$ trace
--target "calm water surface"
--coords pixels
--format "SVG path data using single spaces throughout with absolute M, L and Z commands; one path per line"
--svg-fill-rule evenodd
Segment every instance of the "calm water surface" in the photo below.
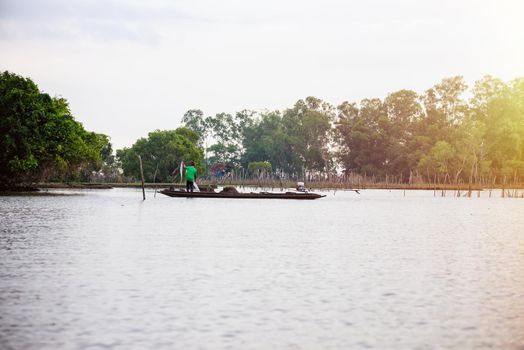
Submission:
M 171 198 L 149 192 L 144 203 L 138 190 L 118 189 L 111 190 L 67 191 L 65 196 L 24 196 L 0 197 L 0 350 L 17 349 L 398 349 L 471 348 L 524 349 L 524 199 L 434 197 L 432 192 L 364 191 L 360 196 L 352 192 L 339 192 L 315 201 L 200 199 Z

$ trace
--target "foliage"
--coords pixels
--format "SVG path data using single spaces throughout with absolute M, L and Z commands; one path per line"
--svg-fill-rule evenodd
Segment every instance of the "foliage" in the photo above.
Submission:
M 207 149 L 212 153 L 208 160 L 209 164 L 213 164 L 220 163 L 229 164 L 232 166 L 239 166 L 239 161 L 241 153 L 239 146 L 232 143 L 226 144 L 221 142 L 214 144 Z
M 198 136 L 199 144 L 201 147 L 203 142 L 204 142 L 208 135 L 208 125 L 205 119 L 202 111 L 198 109 L 187 110 L 182 119 L 182 125 L 186 128 L 194 132 Z
M 52 179 L 59 180 L 77 179 L 101 167 L 104 159 L 108 157 L 111 151 L 111 147 L 108 136 L 86 131 L 80 123 L 74 120 L 66 100 L 62 98 L 53 98 L 39 90 L 36 84 L 31 80 L 6 71 L 0 75 L 0 147 L 3 151 L 0 155 L 0 181 L 4 187 Z
M 242 135 L 247 123 L 254 114 L 254 112 L 247 110 L 243 110 L 233 115 L 226 113 L 218 113 L 214 116 L 205 117 L 201 110 L 196 109 L 187 111 L 182 118 L 182 124 L 183 126 L 196 132 L 200 137 L 200 146 L 205 145 L 207 151 L 211 153 L 210 157 L 207 160 L 207 164 L 221 163 L 225 163 L 236 167 L 240 166 L 240 157 L 242 153 Z M 216 142 L 207 149 L 208 140 Z
M 159 130 L 149 133 L 147 138 L 142 138 L 136 141 L 132 147 L 122 149 L 117 151 L 117 157 L 121 163 L 124 175 L 132 177 L 136 179 L 140 179 L 140 169 L 138 155 L 142 157 L 144 176 L 146 181 L 151 182 L 167 182 L 173 179 L 172 173 L 180 165 L 181 161 L 188 163 L 191 161 L 195 161 L 199 175 L 202 174 L 203 166 L 203 151 L 198 146 L 199 137 L 197 133 L 187 128 L 179 128 L 175 130 L 167 130 L 163 131 Z
M 97 178 L 111 179 L 120 178 L 121 167 L 125 176 L 140 178 L 138 155 L 142 156 L 146 181 L 169 181 L 181 161 L 195 160 L 200 174 L 211 164 L 223 164 L 229 168 L 246 168 L 252 173 L 274 173 L 288 177 L 325 176 L 338 171 L 383 177 L 390 175 L 407 181 L 414 172 L 428 181 L 477 181 L 482 178 L 514 181 L 524 176 L 524 77 L 507 82 L 488 76 L 476 82 L 470 91 L 461 76 L 444 79 L 420 95 L 410 90 L 398 90 L 383 98 L 365 98 L 358 102 L 346 101 L 335 107 L 315 97 L 308 97 L 283 110 L 256 112 L 245 110 L 232 114 L 222 112 L 208 117 L 199 109 L 188 110 L 181 119 L 184 127 L 174 130 L 150 132 L 148 137 L 137 140 L 133 146 L 119 150 L 115 159 L 109 138 L 105 135 L 87 131 L 72 117 L 67 101 L 62 98 L 53 98 L 39 90 L 32 80 L 7 72 L 0 74 L 0 182 L 5 186 L 48 180 L 90 180 L 95 173 Z
M 212 144 L 209 148 L 211 161 L 232 164 L 237 167 L 248 167 L 250 163 L 269 161 L 273 171 L 301 178 L 308 174 L 327 174 L 341 169 L 345 172 L 381 176 L 395 176 L 407 181 L 412 173 L 419 173 L 429 180 L 438 179 L 446 181 L 477 181 L 480 177 L 498 179 L 522 176 L 522 163 L 524 159 L 524 78 L 506 83 L 489 76 L 477 81 L 470 92 L 462 76 L 444 79 L 420 95 L 410 90 L 400 90 L 387 95 L 385 99 L 369 98 L 356 102 L 343 102 L 335 108 L 322 100 L 312 97 L 297 101 L 294 106 L 283 111 L 266 111 L 256 114 L 244 111 L 236 114 L 219 113 L 212 117 L 203 118 L 203 112 L 189 111 L 184 118 L 186 125 L 209 136 Z M 471 98 L 464 98 L 469 91 Z
M 248 165 L 248 171 L 252 173 L 259 173 L 263 172 L 267 173 L 271 173 L 272 169 L 272 167 L 271 163 L 270 163 L 266 161 L 262 162 L 250 162 Z
M 270 162 L 252 162 L 248 164 L 247 169 L 251 174 L 255 174 L 259 176 L 264 176 L 268 174 L 271 174 L 272 167 Z
M 332 107 L 328 104 L 319 99 L 313 97 L 309 97 L 304 100 L 300 100 L 296 102 L 294 107 L 285 111 L 283 117 L 284 126 L 287 133 L 290 137 L 292 149 L 297 163 L 293 166 L 296 170 L 301 169 L 307 171 L 326 172 L 330 166 L 328 152 L 330 137 L 331 121 L 333 117 Z
M 245 151 L 243 157 L 243 164 L 260 161 L 269 161 L 277 170 L 296 175 L 301 175 L 305 172 L 326 172 L 332 165 L 329 150 L 331 123 L 333 117 L 332 106 L 314 97 L 309 97 L 304 100 L 297 101 L 293 108 L 288 109 L 281 113 L 277 111 L 262 113 L 258 119 L 246 124 L 243 135 L 243 147 Z

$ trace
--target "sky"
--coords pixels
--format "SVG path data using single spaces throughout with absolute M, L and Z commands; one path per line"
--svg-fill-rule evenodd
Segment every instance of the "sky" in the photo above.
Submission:
M 507 81 L 524 75 L 524 0 L 370 0 L 366 1 L 338 0 L 150 0 L 146 1 L 86 0 L 0 0 L 0 68 L 33 79 L 44 92 L 68 99 L 74 116 L 89 130 L 109 135 L 115 148 L 129 147 L 138 139 L 157 129 L 173 129 L 179 126 L 183 114 L 190 109 L 202 109 L 206 116 L 221 112 L 233 113 L 242 109 L 269 110 L 290 108 L 298 99 L 314 96 L 336 105 L 344 101 L 358 101 L 363 98 L 384 97 L 389 93 L 402 89 L 411 89 L 421 93 L 448 76 L 463 75 L 469 84 L 489 74 Z

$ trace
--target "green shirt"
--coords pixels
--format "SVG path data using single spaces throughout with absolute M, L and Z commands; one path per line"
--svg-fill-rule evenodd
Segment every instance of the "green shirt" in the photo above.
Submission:
M 195 167 L 193 166 L 187 166 L 186 169 L 186 180 L 189 181 L 194 182 L 197 171 Z

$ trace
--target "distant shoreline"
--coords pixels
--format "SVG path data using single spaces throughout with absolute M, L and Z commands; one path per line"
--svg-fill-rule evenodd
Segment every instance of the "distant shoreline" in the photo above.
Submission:
M 498 184 L 494 186 L 461 184 L 457 185 L 451 184 L 399 184 L 377 183 L 357 184 L 341 183 L 325 181 L 314 181 L 310 182 L 306 182 L 306 187 L 313 190 L 353 190 L 357 189 L 361 190 L 370 189 L 407 190 L 462 191 L 502 190 L 503 188 L 508 189 L 524 189 L 524 184 L 502 186 Z M 0 191 L 0 194 L 8 193 L 27 192 L 37 192 L 42 189 L 101 189 L 124 188 L 142 188 L 141 182 L 127 183 L 71 183 L 43 183 L 17 188 L 10 188 Z M 234 186 L 241 187 L 272 188 L 276 189 L 283 188 L 292 188 L 296 185 L 294 181 L 287 181 L 281 182 L 277 180 L 270 181 L 266 180 L 262 181 L 249 180 L 247 181 L 226 181 L 222 183 L 214 181 L 201 181 L 198 185 L 213 186 Z M 176 183 L 145 183 L 144 187 L 150 189 L 172 187 L 184 187 L 184 184 Z

